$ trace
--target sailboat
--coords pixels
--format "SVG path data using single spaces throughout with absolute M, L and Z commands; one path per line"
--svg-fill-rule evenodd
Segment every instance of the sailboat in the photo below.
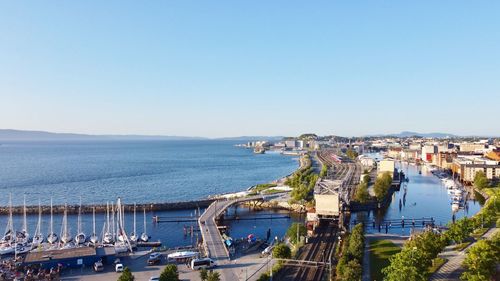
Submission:
M 93 208 L 93 231 L 90 237 L 90 242 L 94 244 L 97 244 L 99 239 L 98 238 L 97 233 L 96 235 L 95 218 L 95 205 Z
M 12 209 L 12 194 L 10 194 L 9 201 L 9 216 L 7 225 L 4 236 L 1 240 L 0 251 L 0 255 L 10 254 L 14 253 L 16 249 L 13 245 L 15 238 L 13 226 Z
M 145 206 L 143 210 L 144 212 L 144 231 L 141 235 L 141 238 L 140 236 L 141 241 L 146 242 L 149 240 L 149 236 L 147 235 L 146 226 L 146 210 Z
M 133 227 L 133 231 L 130 236 L 129 238 L 130 242 L 134 243 L 137 242 L 138 238 L 136 230 L 136 205 L 134 202 L 134 210 Z
M 27 228 L 27 220 L 26 199 L 26 195 L 24 195 L 23 212 L 23 223 L 21 231 L 16 233 L 17 242 L 19 242 L 23 244 L 27 243 L 29 238 L 29 234 Z
M 73 240 L 70 234 L 68 229 L 67 216 L 67 204 L 66 202 L 65 206 L 63 218 L 61 234 L 61 242 L 65 244 L 67 244 L 71 242 Z
M 50 226 L 49 233 L 47 237 L 47 241 L 51 244 L 53 244 L 57 242 L 58 241 L 58 237 L 57 234 L 54 233 L 53 228 L 53 206 L 52 199 L 51 197 L 50 206 Z
M 119 197 L 116 206 L 117 213 L 116 216 L 117 238 L 118 242 L 114 244 L 115 252 L 118 253 L 124 253 L 128 251 L 130 249 L 131 251 L 130 244 L 129 246 L 127 235 L 126 235 L 123 223 L 124 222 L 123 217 L 123 211 L 120 198 Z
M 114 242 L 113 236 L 111 232 L 110 231 L 110 221 L 109 206 L 109 202 L 107 202 L 106 215 L 106 229 L 103 236 L 103 242 L 107 244 L 110 244 Z
M 75 243 L 77 244 L 81 244 L 85 243 L 86 239 L 86 237 L 85 233 L 82 232 L 81 211 L 81 198 L 79 208 L 77 222 L 77 234 L 75 237 Z
M 8 243 L 12 242 L 14 237 L 13 236 L 14 232 L 13 227 L 12 208 L 12 194 L 10 194 L 9 201 L 9 216 L 5 232 L 3 237 L 1 240 L 2 243 Z
M 38 220 L 37 227 L 36 227 L 32 242 L 32 246 L 36 247 L 42 243 L 43 243 L 44 239 L 42 232 L 41 234 L 42 215 L 42 210 L 40 201 L 39 199 L 38 214 Z

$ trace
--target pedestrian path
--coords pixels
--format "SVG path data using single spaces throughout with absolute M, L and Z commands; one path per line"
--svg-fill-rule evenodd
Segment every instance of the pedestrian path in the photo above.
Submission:
M 431 276 L 430 281 L 438 281 L 459 280 L 461 275 L 464 271 L 462 264 L 465 258 L 466 252 L 474 243 L 473 243 L 461 251 L 457 251 L 453 249 L 454 245 L 447 246 L 443 252 L 438 255 L 448 261 L 442 266 Z M 490 239 L 499 228 L 491 228 L 480 238 L 485 239 Z

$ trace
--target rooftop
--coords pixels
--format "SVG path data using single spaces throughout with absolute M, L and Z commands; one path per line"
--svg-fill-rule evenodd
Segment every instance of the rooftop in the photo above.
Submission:
M 339 189 L 343 182 L 342 180 L 334 180 L 322 179 L 317 181 L 315 186 L 314 189 L 314 194 L 329 195 L 334 195 L 339 193 Z
M 77 248 L 65 249 L 57 250 L 41 251 L 29 252 L 25 258 L 24 262 L 29 263 L 43 262 L 44 261 L 58 259 L 62 259 L 79 258 L 89 256 L 96 256 L 96 249 L 91 247 L 79 247 Z

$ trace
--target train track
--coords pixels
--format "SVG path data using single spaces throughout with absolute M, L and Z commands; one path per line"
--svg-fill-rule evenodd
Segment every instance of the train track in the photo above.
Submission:
M 316 236 L 310 239 L 308 244 L 303 249 L 301 254 L 299 255 L 298 260 L 312 261 L 315 262 L 330 263 L 330 258 L 335 248 L 336 243 L 337 229 L 338 229 L 336 223 L 332 221 L 328 221 L 318 227 Z M 277 277 L 276 280 L 305 280 L 303 281 L 323 280 L 323 278 L 329 269 L 327 264 L 323 264 L 316 266 L 299 266 L 288 264 L 287 263 L 283 269 Z

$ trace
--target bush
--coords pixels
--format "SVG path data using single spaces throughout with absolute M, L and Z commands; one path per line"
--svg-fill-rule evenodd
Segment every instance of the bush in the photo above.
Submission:
M 471 247 L 468 251 L 463 264 L 466 270 L 461 277 L 462 280 L 491 280 L 496 271 L 496 265 L 500 260 L 500 234 L 497 233 L 491 240 L 481 240 Z
M 345 240 L 342 246 L 342 256 L 339 260 L 337 264 L 336 270 L 337 280 L 344 280 L 348 281 L 353 280 L 360 280 L 362 273 L 362 269 L 361 265 L 363 257 L 364 251 L 364 232 L 363 225 L 360 223 L 355 226 L 349 236 Z
M 485 188 L 489 186 L 489 181 L 483 171 L 477 171 L 474 178 L 474 186 L 475 186 L 480 189 L 481 189 Z
M 177 268 L 178 267 L 174 264 L 168 264 L 164 269 L 160 275 L 160 281 L 177 281 L 179 280 L 179 276 Z
M 134 281 L 135 277 L 132 274 L 129 268 L 127 267 L 125 267 L 124 271 L 123 271 L 118 279 L 118 281 Z
M 208 281 L 220 281 L 220 273 L 215 271 L 211 271 L 208 273 L 207 280 Z
M 427 280 L 426 273 L 431 261 L 427 260 L 422 250 L 415 248 L 404 247 L 401 252 L 396 254 L 390 258 L 390 265 L 382 270 L 382 271 L 385 276 L 384 280 L 389 281 L 400 281 L 403 276 L 404 280 L 411 281 L 422 281 Z
M 457 243 L 461 243 L 463 242 L 469 237 L 473 230 L 473 219 L 472 219 L 465 217 L 458 220 L 454 223 L 449 223 L 448 226 L 449 228 L 445 233 L 448 239 L 455 241 Z
M 273 258 L 284 259 L 290 259 L 291 257 L 291 250 L 286 244 L 282 243 L 280 243 L 273 248 Z

